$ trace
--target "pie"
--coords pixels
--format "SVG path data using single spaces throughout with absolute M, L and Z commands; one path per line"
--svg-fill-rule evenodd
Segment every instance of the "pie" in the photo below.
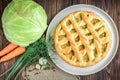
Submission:
M 106 55 L 110 49 L 112 41 L 112 37 L 111 32 L 108 27 L 104 20 L 94 13 L 89 11 L 78 11 L 71 13 L 62 20 L 57 26 L 55 30 L 54 37 L 54 44 L 56 51 L 63 60 L 69 64 L 80 67 L 85 67 L 89 66 L 94 65 L 99 62 L 103 59 L 104 59 Z

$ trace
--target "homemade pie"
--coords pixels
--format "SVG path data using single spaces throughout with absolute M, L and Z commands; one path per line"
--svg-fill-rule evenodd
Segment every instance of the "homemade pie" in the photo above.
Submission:
M 70 64 L 74 66 L 84 67 L 93 65 L 97 63 L 103 59 L 105 57 L 109 50 L 111 46 L 112 41 L 112 37 L 111 33 L 104 20 L 97 15 L 92 12 L 84 11 L 79 11 L 71 13 L 66 17 L 57 25 L 54 36 L 54 42 L 55 48 L 60 57 L 65 61 Z

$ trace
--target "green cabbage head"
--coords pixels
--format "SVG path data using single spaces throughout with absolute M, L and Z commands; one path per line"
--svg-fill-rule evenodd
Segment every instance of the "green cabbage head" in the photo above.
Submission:
M 5 35 L 8 40 L 9 41 L 13 43 L 17 44 L 21 46 L 27 46 L 32 43 L 39 39 L 42 35 L 46 29 L 47 27 L 47 17 L 45 11 L 42 7 L 43 6 L 41 6 L 32 0 L 13 0 L 12 2 L 8 4 L 8 5 L 5 9 L 2 16 L 2 22 L 3 30 Z

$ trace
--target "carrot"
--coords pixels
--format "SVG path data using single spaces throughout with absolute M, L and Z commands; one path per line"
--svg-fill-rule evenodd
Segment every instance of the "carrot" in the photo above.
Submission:
M 0 51 L 0 57 L 10 52 L 17 47 L 18 47 L 18 45 L 11 43 L 9 45 L 4 48 L 4 49 Z
M 11 59 L 24 53 L 25 51 L 25 47 L 17 47 L 17 48 L 6 55 L 4 56 L 0 59 L 0 63 L 3 62 L 7 61 Z

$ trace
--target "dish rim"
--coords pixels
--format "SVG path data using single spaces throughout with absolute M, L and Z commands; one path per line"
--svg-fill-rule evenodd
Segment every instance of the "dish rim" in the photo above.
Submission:
M 51 21 L 47 30 L 46 37 L 46 43 L 48 40 L 48 34 L 50 27 L 50 26 L 56 17 L 58 15 L 62 13 L 69 8 L 80 6 L 84 6 L 91 7 L 95 8 L 105 14 L 109 19 L 112 23 L 114 28 L 115 28 L 116 34 L 117 43 L 116 41 L 117 45 L 114 47 L 116 47 L 114 51 L 114 53 L 110 60 L 107 62 L 108 63 L 99 68 L 100 69 L 93 72 L 86 74 L 88 73 L 84 74 L 80 74 L 72 73 L 68 71 L 67 71 L 63 68 L 57 64 L 54 65 L 56 65 L 62 70 L 68 73 L 75 75 L 88 75 L 93 74 L 100 71 L 106 67 L 113 59 L 115 56 L 116 55 L 119 44 L 119 38 L 118 31 L 116 25 L 113 20 L 106 12 L 99 8 L 95 6 L 86 4 L 76 4 L 78 5 L 73 5 L 66 8 L 57 13 L 55 16 Z M 54 60 L 53 62 L 55 63 Z M 74 10 L 73 12 L 75 12 Z M 100 15 L 100 17 L 101 17 L 101 16 Z M 49 52 L 49 49 L 48 50 Z M 50 56 L 50 53 L 49 54 Z M 52 60 L 53 60 L 53 59 L 52 58 Z

